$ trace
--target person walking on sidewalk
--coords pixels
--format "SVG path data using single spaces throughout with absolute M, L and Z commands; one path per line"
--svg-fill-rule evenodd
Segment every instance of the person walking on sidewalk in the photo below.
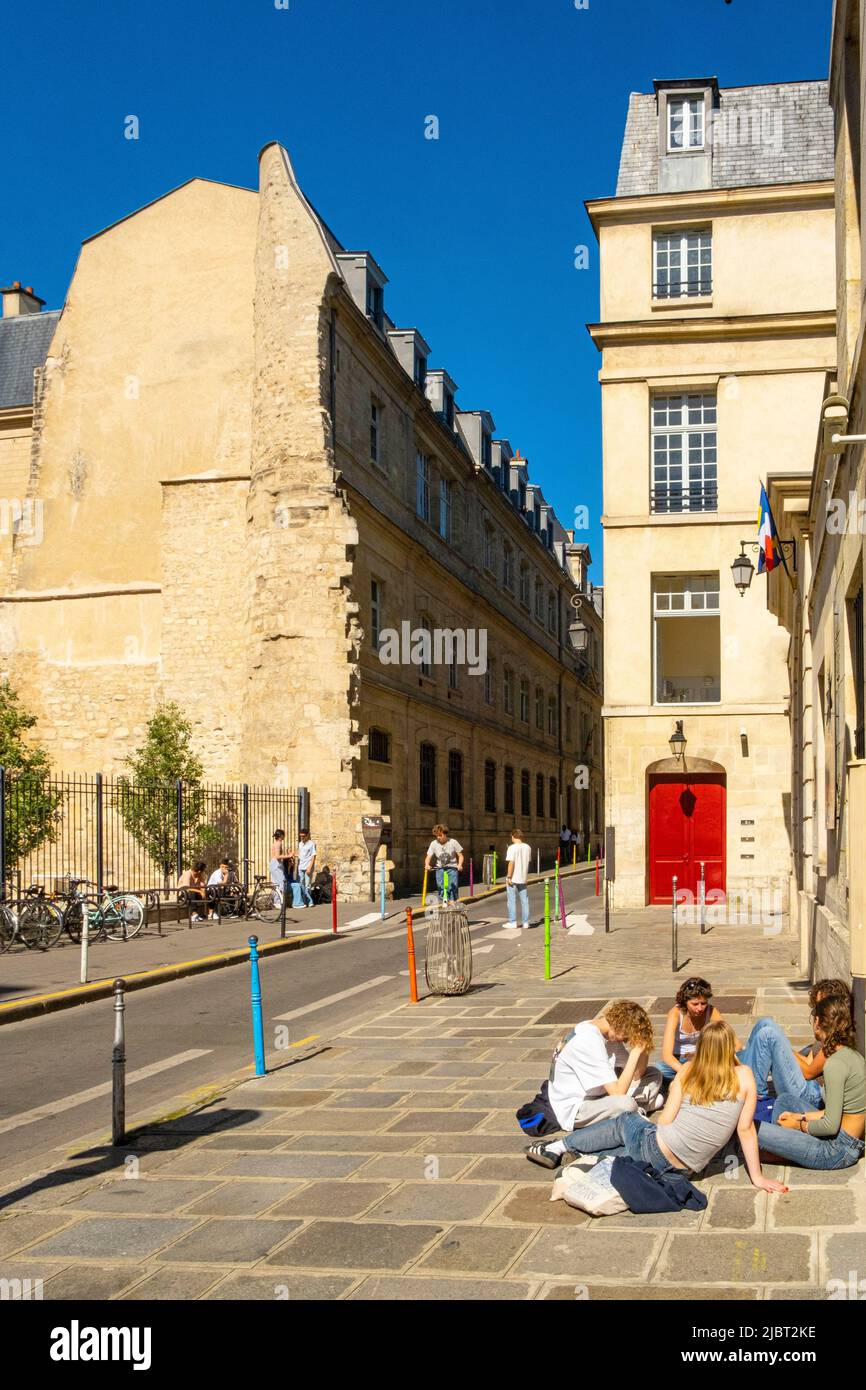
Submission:
M 425 860 L 425 869 L 429 871 L 435 868 L 436 880 L 439 901 L 449 900 L 456 901 L 458 893 L 459 872 L 463 869 L 464 857 L 463 849 L 458 841 L 450 837 L 447 826 L 438 824 L 433 827 L 433 839 L 429 845 Z M 444 887 L 446 872 L 448 876 L 447 896 Z
M 297 869 L 303 908 L 308 908 L 314 906 L 311 891 L 312 876 L 314 872 L 317 852 L 316 844 L 312 841 L 309 829 L 299 831 L 299 841 L 297 851 Z
M 527 884 L 527 879 L 531 861 L 532 847 L 523 841 L 522 831 L 516 828 L 512 831 L 511 842 L 506 854 L 507 870 L 506 889 L 509 920 L 504 925 L 508 928 L 517 929 L 517 904 L 519 899 L 522 919 L 521 924 L 523 929 L 529 929 L 529 898 Z

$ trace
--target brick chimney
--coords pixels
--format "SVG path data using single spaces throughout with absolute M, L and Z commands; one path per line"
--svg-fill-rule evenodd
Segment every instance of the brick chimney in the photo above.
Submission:
M 11 286 L 0 288 L 3 304 L 3 318 L 9 318 L 25 314 L 38 313 L 46 302 L 34 293 L 32 286 L 22 287 L 19 281 L 14 281 Z

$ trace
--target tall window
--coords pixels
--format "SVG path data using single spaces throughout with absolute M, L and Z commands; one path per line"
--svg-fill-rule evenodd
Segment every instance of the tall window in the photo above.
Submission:
M 382 329 L 384 318 L 384 302 L 383 289 L 368 280 L 367 297 L 367 316 Z
M 702 230 L 655 234 L 654 239 L 654 267 L 653 294 L 656 299 L 672 299 L 712 294 L 712 235 L 710 229 Z
M 719 574 L 700 575 L 660 575 L 653 578 L 653 607 L 655 666 L 655 702 L 660 704 L 695 703 L 714 703 L 720 701 L 720 653 Z
M 541 578 L 536 578 L 535 585 L 535 616 L 538 621 L 544 622 L 544 586 Z
M 370 460 L 376 463 L 380 463 L 380 440 L 381 408 L 376 401 L 371 401 L 370 428 Z
M 520 704 L 519 715 L 521 722 L 529 724 L 529 681 L 525 678 L 521 678 L 520 685 Z
M 463 810 L 463 766 L 462 755 L 459 751 L 450 750 L 448 760 L 448 801 L 449 809 Z
M 512 766 L 506 765 L 504 769 L 504 813 L 512 816 L 515 812 L 515 788 L 514 769 Z
M 434 745 L 425 742 L 420 745 L 420 781 L 419 798 L 421 805 L 435 807 L 437 803 L 436 790 L 436 749 Z
M 698 150 L 704 148 L 704 100 L 702 96 L 668 99 L 668 148 L 670 152 L 681 150 Z
M 448 542 L 451 538 L 451 518 L 452 508 L 451 485 L 448 479 L 440 478 L 439 489 L 439 535 Z
M 492 453 L 491 436 L 486 430 L 482 430 L 481 441 L 481 446 L 482 466 L 490 472 L 492 465 Z
M 371 639 L 374 650 L 378 651 L 382 621 L 382 585 L 377 579 L 371 579 Z
M 716 511 L 718 504 L 717 455 L 717 418 L 715 393 L 655 396 L 651 406 L 652 470 L 651 510 L 655 513 L 698 512 Z
M 526 769 L 521 769 L 521 815 L 524 817 L 529 817 L 531 813 L 530 802 L 530 772 Z
M 558 712 L 557 700 L 555 696 L 550 696 L 548 700 L 548 726 L 547 730 L 548 734 L 553 735 L 557 734 Z
M 430 637 L 430 641 L 426 644 L 427 654 L 432 653 L 432 626 L 430 620 L 427 616 L 421 616 L 419 625 Z M 423 660 L 420 665 L 420 674 L 427 678 L 432 678 L 432 668 L 429 660 Z
M 429 523 L 430 517 L 430 459 L 419 450 L 416 454 L 416 512 L 421 519 Z
M 414 380 L 416 384 L 422 392 L 425 391 L 427 371 L 427 358 L 421 353 L 416 351 L 414 358 Z
M 543 818 L 545 813 L 544 805 L 545 801 L 545 780 L 543 774 L 539 773 L 536 776 L 536 814 L 539 818 Z
M 495 668 L 493 662 L 489 662 L 484 674 L 484 701 L 489 706 L 495 706 Z
M 514 673 L 510 668 L 506 667 L 504 671 L 503 688 L 503 706 L 506 714 L 513 715 L 514 711 Z
M 557 630 L 557 606 L 556 595 L 554 591 L 548 592 L 547 617 L 547 623 L 549 632 L 555 634 Z
M 390 737 L 388 733 L 376 728 L 371 728 L 369 732 L 368 755 L 370 761 L 389 764 L 391 760 L 390 751 Z
M 514 551 L 510 543 L 505 542 L 503 548 L 503 585 L 509 592 L 514 592 L 515 584 Z
M 448 684 L 450 689 L 454 690 L 458 689 L 458 666 L 456 656 L 456 642 L 452 649 L 452 658 L 449 663 L 448 670 Z
M 492 574 L 495 570 L 495 539 L 494 530 L 492 526 L 489 522 L 485 522 L 483 529 L 483 558 L 484 568 Z
M 528 609 L 530 604 L 530 581 L 529 566 L 525 561 L 521 561 L 520 566 L 519 593 L 519 599 L 521 604 Z
M 535 720 L 536 728 L 543 731 L 544 725 L 544 692 L 542 687 L 536 687 L 535 696 Z
M 548 816 L 552 819 L 558 818 L 558 784 L 556 778 L 552 777 L 549 780 Z
M 496 813 L 496 763 L 492 760 L 486 760 L 484 766 L 484 804 L 485 812 Z

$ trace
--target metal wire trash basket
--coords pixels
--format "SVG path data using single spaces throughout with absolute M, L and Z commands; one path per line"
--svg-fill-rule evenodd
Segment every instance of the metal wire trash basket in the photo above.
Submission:
M 427 985 L 432 993 L 443 995 L 457 995 L 465 993 L 471 984 L 472 972 L 472 953 L 469 926 L 465 910 L 455 902 L 431 904 L 426 910 L 427 929 L 425 960 L 425 974 Z

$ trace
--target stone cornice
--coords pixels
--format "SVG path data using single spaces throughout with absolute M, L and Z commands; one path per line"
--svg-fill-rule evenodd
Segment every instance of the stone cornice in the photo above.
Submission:
M 772 314 L 744 315 L 684 319 L 646 320 L 594 323 L 587 324 L 587 330 L 600 351 L 608 347 L 681 341 L 719 341 L 739 339 L 836 336 L 836 310 L 827 310 Z
M 134 581 L 127 584 L 118 584 L 102 586 L 87 586 L 81 589 L 61 588 L 38 590 L 21 590 L 7 594 L 0 594 L 0 603 L 23 603 L 81 599 L 103 598 L 116 596 L 157 595 L 162 593 L 162 585 L 143 581 Z
M 831 179 L 817 182 L 732 188 L 691 190 L 679 193 L 660 193 L 587 200 L 584 205 L 596 234 L 601 226 L 625 222 L 645 221 L 724 212 L 776 210 L 794 206 L 834 207 L 834 183 Z

